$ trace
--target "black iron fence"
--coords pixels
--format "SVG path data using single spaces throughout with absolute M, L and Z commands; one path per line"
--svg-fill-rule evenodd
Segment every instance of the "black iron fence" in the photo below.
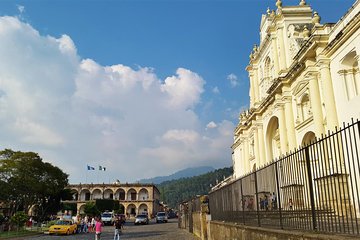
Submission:
M 359 197 L 360 185 L 360 161 L 359 157 L 360 131 L 360 122 L 359 120 L 341 128 L 335 132 L 328 134 L 273 162 L 267 166 L 241 178 L 219 189 L 209 192 L 209 202 L 212 219 L 216 220 L 241 223 L 251 225 L 285 229 L 315 230 L 322 232 L 329 232 L 356 235 L 360 235 L 360 201 Z

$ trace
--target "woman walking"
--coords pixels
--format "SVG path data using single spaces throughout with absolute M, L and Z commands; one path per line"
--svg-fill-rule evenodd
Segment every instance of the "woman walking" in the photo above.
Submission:
M 95 231 L 95 240 L 100 240 L 102 229 L 102 225 L 101 218 L 97 217 L 96 216 Z

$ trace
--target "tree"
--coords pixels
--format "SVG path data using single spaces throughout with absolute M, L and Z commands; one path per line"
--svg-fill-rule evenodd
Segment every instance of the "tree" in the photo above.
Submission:
M 11 222 L 16 225 L 18 229 L 21 227 L 23 227 L 25 223 L 28 219 L 27 213 L 26 215 L 25 212 L 21 211 L 18 212 L 16 212 L 11 218 Z
M 85 204 L 84 209 L 84 213 L 90 216 L 96 216 L 100 214 L 102 212 L 100 212 L 95 204 L 96 203 L 90 202 L 89 202 Z
M 180 203 L 190 199 L 197 195 L 201 195 L 208 194 L 211 188 L 211 186 L 215 186 L 218 181 L 224 179 L 232 174 L 232 167 L 226 168 L 218 169 L 212 172 L 207 173 L 189 178 L 183 178 L 175 180 L 167 181 L 163 182 L 157 186 L 161 194 L 160 199 L 166 203 L 173 208 L 177 208 Z
M 37 153 L 31 152 L 16 152 L 9 149 L 6 149 L 0 152 L 0 186 L 2 190 L 0 196 L 0 200 L 8 202 L 12 213 L 22 210 L 26 213 L 28 213 L 30 207 L 36 205 L 39 212 L 40 217 L 44 217 L 51 206 L 59 205 L 60 199 L 68 182 L 68 175 L 59 168 L 47 162 L 43 162 L 41 157 Z

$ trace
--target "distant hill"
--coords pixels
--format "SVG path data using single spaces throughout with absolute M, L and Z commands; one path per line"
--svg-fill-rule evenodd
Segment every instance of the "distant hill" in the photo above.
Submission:
M 211 188 L 210 186 L 215 186 L 217 182 L 219 182 L 233 174 L 233 167 L 229 167 L 220 169 L 197 176 L 168 181 L 156 185 L 160 192 L 161 193 L 160 200 L 165 202 L 169 206 L 172 208 L 178 208 L 179 203 L 188 200 L 197 195 L 201 195 L 208 194 Z
M 212 167 L 206 166 L 202 166 L 204 167 L 187 168 L 174 173 L 168 176 L 160 176 L 152 178 L 147 179 L 143 179 L 139 180 L 139 183 L 150 183 L 159 184 L 166 181 L 176 180 L 177 179 L 191 177 L 200 175 L 205 173 L 210 172 L 216 170 Z

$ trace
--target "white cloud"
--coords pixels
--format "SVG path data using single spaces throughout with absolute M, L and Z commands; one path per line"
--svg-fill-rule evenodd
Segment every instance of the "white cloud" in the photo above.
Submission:
M 25 11 L 25 7 L 21 5 L 17 5 L 18 10 L 20 14 L 24 13 Z
M 208 129 L 216 128 L 217 126 L 218 125 L 214 122 L 212 121 L 208 123 L 206 127 Z
M 180 67 L 177 71 L 177 76 L 169 77 L 165 79 L 165 83 L 161 85 L 161 90 L 169 95 L 169 103 L 170 107 L 192 108 L 199 102 L 200 96 L 203 91 L 203 86 L 205 82 L 199 75 L 189 70 Z
M 218 87 L 214 87 L 212 90 L 213 93 L 218 94 L 220 93 L 220 91 Z
M 4 148 L 11 148 L 15 150 L 38 152 L 44 159 L 57 165 L 70 175 L 70 182 L 85 181 L 86 164 L 107 166 L 109 170 L 97 179 L 88 172 L 87 181 L 106 181 L 114 179 L 131 182 L 142 178 L 168 174 L 187 167 L 205 165 L 220 167 L 231 164 L 230 148 L 232 138 L 229 134 L 234 127 L 230 122 L 222 121 L 214 131 L 206 131 L 194 109 L 201 100 L 201 95 L 204 91 L 205 80 L 195 72 L 182 68 L 177 69 L 176 74 L 168 77 L 163 81 L 159 79 L 152 68 L 144 67 L 133 68 L 120 64 L 109 66 L 102 66 L 92 59 L 82 59 L 78 56 L 75 44 L 70 36 L 64 35 L 59 38 L 48 36 L 41 36 L 32 26 L 12 17 L 0 17 L 0 145 Z
M 63 139 L 57 134 L 43 125 L 29 121 L 26 119 L 17 119 L 15 123 L 14 124 L 14 128 L 15 126 L 14 132 L 19 132 L 20 137 L 21 135 L 21 140 L 26 143 L 28 143 L 32 145 L 55 146 L 62 145 L 63 143 Z
M 233 88 L 238 86 L 239 84 L 237 76 L 234 74 L 232 73 L 228 75 L 227 78 L 230 82 L 231 86 L 232 88 L 233 86 Z

